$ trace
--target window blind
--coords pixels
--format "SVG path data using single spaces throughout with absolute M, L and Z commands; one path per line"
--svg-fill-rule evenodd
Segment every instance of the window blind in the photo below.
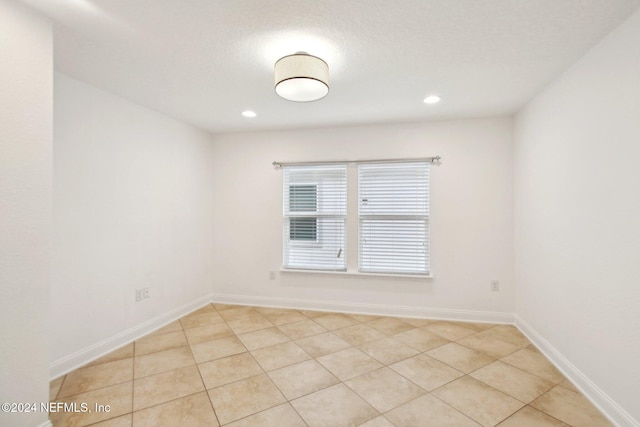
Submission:
M 345 238 L 346 206 L 346 184 L 347 165 L 283 166 L 283 267 L 297 269 L 338 270 L 346 270 Z
M 420 274 L 429 274 L 429 162 L 410 162 L 387 164 L 358 164 L 359 226 L 359 270 L 364 272 Z

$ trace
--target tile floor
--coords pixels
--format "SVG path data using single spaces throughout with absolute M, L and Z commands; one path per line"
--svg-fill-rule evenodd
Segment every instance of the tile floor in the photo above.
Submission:
M 611 425 L 516 328 L 511 326 L 412 319 L 210 304 L 51 383 L 51 400 L 61 402 L 110 405 L 110 412 L 60 412 L 50 414 L 54 426 L 139 427 L 143 426 L 318 427 L 362 426 L 372 427 L 557 426 L 607 426 Z

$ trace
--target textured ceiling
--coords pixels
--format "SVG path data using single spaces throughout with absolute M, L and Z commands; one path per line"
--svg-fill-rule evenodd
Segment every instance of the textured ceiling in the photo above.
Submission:
M 407 121 L 512 114 L 640 6 L 640 0 L 218 0 L 22 0 L 55 20 L 55 69 L 140 104 L 213 132 L 218 132 L 363 123 Z M 301 50 L 325 59 L 330 67 L 331 92 L 318 102 L 299 104 L 280 99 L 273 90 L 273 65 L 278 58 Z M 425 105 L 421 100 L 430 93 L 440 94 L 444 100 L 438 105 Z M 259 115 L 253 119 L 243 118 L 240 113 L 249 108 Z

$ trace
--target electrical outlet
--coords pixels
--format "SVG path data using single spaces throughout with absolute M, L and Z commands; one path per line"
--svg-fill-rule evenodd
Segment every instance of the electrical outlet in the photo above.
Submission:
M 145 287 L 144 289 L 143 287 L 143 296 L 145 299 L 150 297 L 150 289 L 149 287 Z
M 276 272 L 274 271 L 270 271 L 269 274 L 269 280 L 275 280 L 276 278 Z
M 500 290 L 499 281 L 495 280 L 491 282 L 491 291 L 493 291 L 495 292 Z
M 135 296 L 135 301 L 138 302 L 142 300 L 144 298 L 143 291 L 142 289 L 136 289 Z

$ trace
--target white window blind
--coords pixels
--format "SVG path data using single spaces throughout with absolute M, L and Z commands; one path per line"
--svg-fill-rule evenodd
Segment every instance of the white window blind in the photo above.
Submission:
M 346 180 L 347 168 L 345 164 L 339 165 L 283 166 L 283 250 L 284 268 L 328 270 L 346 270 L 345 236 L 346 208 Z
M 429 274 L 429 162 L 424 162 L 398 163 L 362 164 L 358 165 L 359 210 L 359 270 L 364 272 L 420 274 Z

